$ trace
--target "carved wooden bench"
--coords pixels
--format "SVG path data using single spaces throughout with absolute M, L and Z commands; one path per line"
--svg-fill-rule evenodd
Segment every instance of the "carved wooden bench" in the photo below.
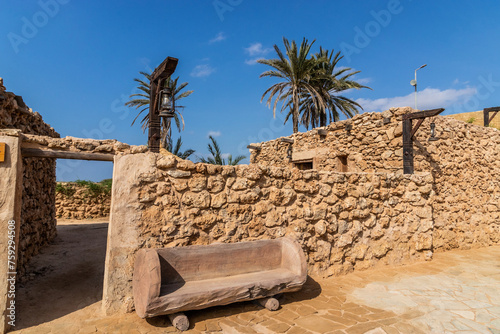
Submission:
M 133 281 L 133 292 L 136 312 L 142 318 L 172 314 L 184 311 L 201 309 L 236 302 L 252 300 L 273 296 L 279 293 L 296 291 L 300 290 L 307 278 L 307 265 L 302 249 L 296 241 L 287 238 L 226 244 L 214 244 L 206 246 L 195 246 L 155 249 L 142 249 L 138 251 L 135 262 Z

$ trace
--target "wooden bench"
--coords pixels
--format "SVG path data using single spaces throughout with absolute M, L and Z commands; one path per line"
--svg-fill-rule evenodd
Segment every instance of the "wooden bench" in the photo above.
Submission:
M 297 242 L 288 238 L 226 244 L 215 244 L 204 246 L 195 246 L 155 249 L 142 249 L 138 251 L 135 262 L 133 281 L 133 292 L 136 312 L 142 318 L 172 314 L 184 311 L 193 310 L 268 297 L 281 293 L 300 290 L 307 278 L 307 265 L 303 251 Z

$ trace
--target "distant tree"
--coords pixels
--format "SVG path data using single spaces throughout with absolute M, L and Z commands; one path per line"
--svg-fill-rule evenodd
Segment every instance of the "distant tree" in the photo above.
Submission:
M 222 156 L 222 152 L 218 144 L 213 136 L 209 136 L 211 143 L 208 144 L 208 149 L 212 157 L 205 158 L 203 157 L 198 157 L 199 162 L 217 165 L 239 165 L 237 164 L 247 157 L 240 155 L 233 159 L 231 154 L 228 155 L 227 162 Z
M 173 145 L 173 141 L 171 140 L 169 141 L 167 147 L 166 145 L 166 150 L 179 157 L 182 159 L 188 159 L 194 152 L 195 154 L 195 150 L 189 149 L 188 148 L 185 152 L 180 151 L 182 145 L 182 141 L 181 137 L 179 137 L 176 142 L 176 144 L 174 148 Z
M 139 116 L 143 113 L 143 117 L 141 121 L 143 132 L 145 132 L 149 125 L 149 114 L 150 92 L 150 84 L 151 74 L 141 71 L 140 73 L 146 78 L 144 79 L 133 78 L 139 84 L 137 88 L 142 92 L 140 93 L 130 95 L 131 100 L 125 103 L 126 106 L 133 107 L 137 109 L 142 108 L 131 124 L 133 125 Z M 179 77 L 173 79 L 170 77 L 165 80 L 166 86 L 172 89 L 176 101 L 186 97 L 192 94 L 193 90 L 181 92 L 188 84 L 187 81 L 178 85 L 178 81 Z M 161 125 L 161 146 L 166 147 L 171 137 L 171 119 L 167 119 L 163 118 Z M 183 117 L 180 110 L 184 108 L 183 106 L 176 105 L 174 119 L 177 128 L 179 132 L 183 130 L 185 125 Z

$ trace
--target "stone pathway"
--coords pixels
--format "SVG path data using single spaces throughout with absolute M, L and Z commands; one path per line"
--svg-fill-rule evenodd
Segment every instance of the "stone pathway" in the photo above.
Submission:
M 186 333 L 285 333 L 289 334 L 328 333 L 360 334 L 427 333 L 477 333 L 500 334 L 500 245 L 487 248 L 436 254 L 432 261 L 397 267 L 382 267 L 323 280 L 310 278 L 303 289 L 296 293 L 286 294 L 281 298 L 282 306 L 277 312 L 271 312 L 251 302 L 242 303 L 196 311 L 187 312 L 192 327 Z M 173 333 L 178 331 L 172 327 L 165 316 L 146 320 L 138 318 L 135 313 L 106 317 L 100 313 L 100 301 L 69 314 L 42 324 L 19 330 L 14 333 L 142 333 Z

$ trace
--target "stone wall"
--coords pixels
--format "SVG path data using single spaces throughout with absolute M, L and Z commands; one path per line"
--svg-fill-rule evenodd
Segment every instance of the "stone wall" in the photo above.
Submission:
M 32 256 L 38 253 L 39 249 L 51 241 L 56 235 L 55 202 L 55 183 L 56 179 L 55 172 L 56 164 L 55 159 L 45 159 L 23 158 L 23 171 L 24 175 L 22 201 L 22 208 L 18 257 L 18 273 L 22 276 L 26 264 Z M 19 129 L 24 133 L 52 137 L 60 137 L 56 131 L 44 122 L 40 114 L 31 110 L 26 106 L 21 97 L 6 91 L 1 78 L 0 79 L 0 129 L 12 128 Z
M 74 182 L 58 182 L 56 189 L 56 217 L 66 219 L 76 219 L 76 220 L 97 218 L 109 216 L 111 200 L 111 192 L 104 191 L 96 193 L 91 190 L 88 186 L 79 184 Z M 95 186 L 100 186 L 97 182 Z
M 173 247 L 220 242 L 232 242 L 288 236 L 298 240 L 307 255 L 309 273 L 324 276 L 335 275 L 380 264 L 396 264 L 432 258 L 432 209 L 428 203 L 432 195 L 433 179 L 430 173 L 409 176 L 391 173 L 344 173 L 291 170 L 285 167 L 260 167 L 256 165 L 220 166 L 201 164 L 180 160 L 171 155 L 165 156 L 148 153 L 143 155 L 119 156 L 115 161 L 115 174 L 108 254 L 105 290 L 109 296 L 120 296 L 121 300 L 114 305 L 131 307 L 131 286 L 123 283 L 131 278 L 135 251 L 144 247 Z M 105 300 L 105 305 L 113 305 Z
M 433 190 L 436 195 L 431 204 L 434 214 L 435 229 L 433 246 L 435 250 L 491 245 L 500 241 L 500 178 L 500 130 L 493 128 L 487 128 L 459 121 L 449 117 L 438 116 L 434 118 L 438 141 L 428 142 L 431 120 L 426 119 L 416 134 L 414 142 L 415 172 L 431 172 L 435 180 Z M 367 113 L 355 116 L 353 119 L 332 124 L 326 127 L 327 135 L 322 137 L 316 130 L 293 135 L 287 138 L 294 139 L 292 161 L 287 160 L 287 149 L 290 144 L 277 140 L 253 145 L 260 147 L 260 150 L 252 150 L 251 162 L 261 165 L 292 166 L 294 162 L 300 162 L 308 159 L 313 161 L 314 168 L 318 170 L 341 170 L 340 157 L 347 157 L 347 171 L 356 172 L 387 172 L 402 173 L 403 168 L 402 153 L 402 114 L 415 111 L 409 107 L 391 109 L 382 113 Z M 353 126 L 350 132 L 346 131 L 346 124 Z

